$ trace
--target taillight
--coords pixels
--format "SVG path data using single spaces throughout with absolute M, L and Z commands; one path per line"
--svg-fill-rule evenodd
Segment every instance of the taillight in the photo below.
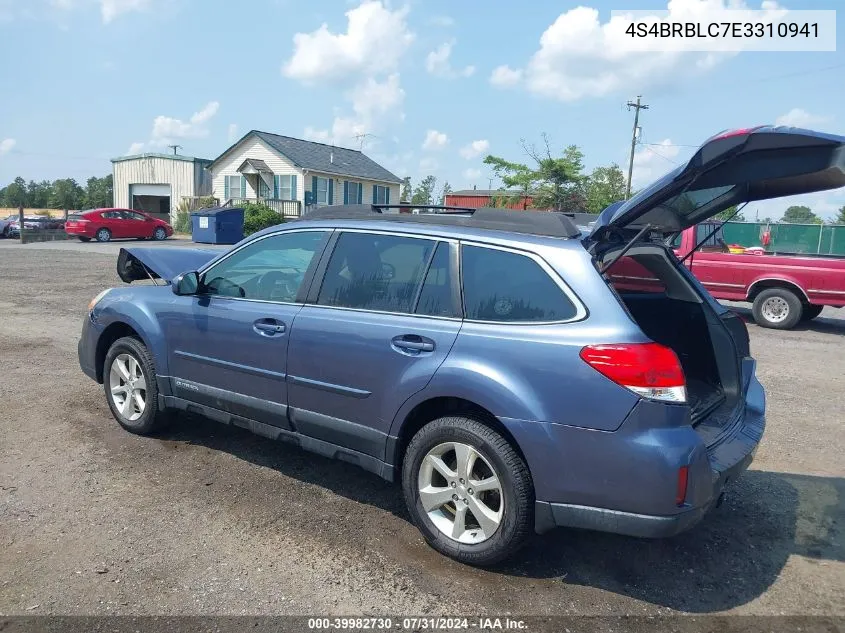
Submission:
M 580 357 L 597 371 L 616 383 L 632 391 L 645 398 L 669 402 L 686 402 L 685 378 L 681 364 L 673 350 L 657 343 L 639 343 L 637 344 L 610 344 L 585 346 L 580 353 Z

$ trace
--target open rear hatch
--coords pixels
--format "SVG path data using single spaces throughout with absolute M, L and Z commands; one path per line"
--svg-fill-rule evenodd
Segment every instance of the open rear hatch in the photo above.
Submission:
M 845 138 L 801 129 L 765 126 L 722 133 L 706 141 L 687 164 L 677 168 L 626 202 L 615 202 L 602 212 L 584 243 L 632 319 L 649 338 L 673 349 L 683 365 L 687 386 L 687 400 L 693 425 L 708 445 L 716 444 L 740 413 L 748 383 L 749 366 L 753 366 L 745 324 L 736 314 L 717 303 L 665 245 L 665 238 L 705 220 L 731 206 L 746 202 L 837 188 L 845 185 Z

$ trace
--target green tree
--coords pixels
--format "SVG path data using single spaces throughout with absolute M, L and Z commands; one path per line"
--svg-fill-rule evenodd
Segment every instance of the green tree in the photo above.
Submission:
M 411 201 L 412 195 L 411 178 L 408 176 L 403 179 L 401 191 L 400 200 L 403 203 L 407 203 Z
M 4 189 L 4 195 L 3 206 L 12 207 L 28 206 L 28 195 L 26 182 L 22 177 L 18 177 Z
M 84 206 L 87 208 L 100 208 L 113 206 L 113 176 L 110 174 L 102 178 L 92 177 L 88 179 L 84 199 Z
M 423 206 L 424 205 L 431 205 L 435 204 L 435 192 L 437 181 L 436 176 L 430 175 L 422 179 L 413 192 L 411 199 L 411 204 Z
M 745 222 L 746 220 L 745 216 L 741 213 L 737 213 L 734 215 L 737 209 L 736 205 L 733 205 L 721 211 L 714 216 L 714 219 L 722 221 Z
M 31 181 L 27 184 L 27 202 L 29 207 L 41 209 L 49 207 L 50 199 L 52 192 L 52 184 L 49 180 L 44 180 L 40 182 Z
M 845 224 L 845 205 L 838 210 L 838 214 L 833 218 L 832 223 L 837 224 Z
M 444 182 L 439 194 L 438 199 L 438 205 L 445 205 L 445 200 L 447 195 L 452 192 L 452 187 L 448 182 Z
M 599 213 L 615 201 L 625 200 L 626 178 L 619 166 L 614 163 L 609 166 L 595 168 L 586 180 L 585 186 L 586 210 L 591 213 Z
M 822 221 L 809 207 L 801 205 L 795 205 L 788 207 L 783 216 L 782 221 L 789 223 L 801 223 L 805 224 L 816 223 L 821 223 Z
M 489 155 L 484 159 L 484 164 L 489 165 L 495 174 L 502 182 L 506 190 L 493 197 L 491 204 L 496 207 L 505 207 L 515 203 L 521 203 L 524 209 L 528 208 L 528 200 L 533 193 L 537 183 L 537 176 L 536 171 L 523 164 L 511 162 L 499 157 Z
M 583 153 L 575 144 L 566 147 L 561 158 L 553 157 L 547 135 L 543 134 L 545 148 L 539 151 L 533 147 L 525 149 L 537 163 L 538 186 L 534 199 L 534 206 L 562 211 L 583 211 L 586 205 L 585 186 L 585 178 L 583 174 Z
M 50 202 L 51 207 L 57 209 L 65 209 L 76 210 L 82 208 L 85 198 L 85 192 L 74 179 L 68 178 L 54 181 L 52 195 Z

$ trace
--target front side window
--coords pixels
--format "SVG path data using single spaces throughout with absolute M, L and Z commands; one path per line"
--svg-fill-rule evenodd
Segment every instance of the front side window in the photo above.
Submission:
M 539 264 L 530 257 L 509 251 L 469 245 L 463 245 L 462 250 L 462 275 L 466 318 L 475 320 L 499 322 L 543 322 L 569 320 L 577 314 L 577 309 L 559 286 Z
M 146 217 L 139 213 L 128 211 L 123 211 L 122 214 L 124 219 L 144 221 L 146 220 Z
M 359 233 L 344 233 L 340 237 L 329 262 L 317 301 L 321 305 L 400 313 L 411 313 L 423 277 L 436 244 L 433 240 L 387 235 Z
M 321 251 L 326 231 L 298 231 L 278 234 L 252 242 L 204 272 L 202 276 L 200 294 L 279 302 L 295 302 L 307 270 L 316 254 Z

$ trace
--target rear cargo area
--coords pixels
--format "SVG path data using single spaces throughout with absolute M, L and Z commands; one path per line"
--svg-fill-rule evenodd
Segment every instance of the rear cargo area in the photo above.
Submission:
M 634 246 L 605 273 L 605 277 L 632 319 L 649 338 L 672 349 L 679 358 L 685 374 L 692 423 L 707 440 L 714 440 L 731 417 L 731 412 L 738 399 L 739 390 L 736 351 L 729 333 L 717 315 L 679 271 L 673 258 L 659 245 Z

